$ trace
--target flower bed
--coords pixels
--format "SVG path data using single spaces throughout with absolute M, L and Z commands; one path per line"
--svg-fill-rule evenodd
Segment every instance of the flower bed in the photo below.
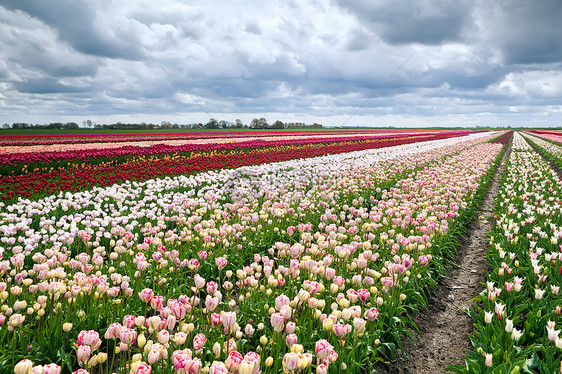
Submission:
M 449 138 L 452 134 L 438 135 L 429 136 L 423 135 L 397 138 L 349 139 L 334 141 L 322 139 L 270 142 L 266 145 L 254 142 L 247 142 L 231 144 L 204 144 L 174 147 L 166 146 L 157 146 L 146 148 L 129 147 L 112 150 L 58 152 L 54 153 L 18 154 L 2 159 L 7 163 L 3 169 L 4 173 L 15 174 L 0 177 L 0 199 L 11 201 L 18 197 L 32 198 L 58 192 L 75 191 L 91 188 L 95 186 L 106 186 L 127 181 L 142 181 L 156 177 L 180 175 L 209 170 L 230 168 L 300 158 L 306 158 L 353 151 L 378 148 L 438 139 Z M 34 164 L 41 164 L 51 162 L 53 166 L 32 169 Z
M 485 134 L 464 142 L 453 139 L 214 172 L 124 184 L 4 206 L 0 215 L 2 258 L 0 262 L 0 347 L 0 371 L 22 370 L 40 364 L 50 370 L 82 368 L 92 372 L 172 373 L 208 371 L 214 373 L 297 372 L 360 372 L 377 360 L 391 358 L 404 332 L 411 311 L 425 304 L 425 293 L 440 272 L 455 227 L 477 195 L 476 190 L 503 146 L 487 143 Z
M 559 293 L 562 276 L 561 258 L 562 222 L 562 205 L 560 197 L 562 192 L 562 181 L 548 165 L 529 145 L 518 132 L 514 137 L 512 149 L 501 189 L 498 194 L 499 203 L 495 211 L 495 227 L 491 233 L 490 243 L 491 247 L 487 257 L 490 268 L 485 289 L 478 300 L 480 306 L 473 313 L 475 325 L 472 341 L 473 349 L 467 357 L 465 366 L 453 366 L 448 369 L 461 373 L 523 373 L 528 372 L 552 373 L 561 371 L 562 339 L 559 338 L 562 302 Z
M 382 136 L 393 135 L 400 136 L 417 133 L 432 135 L 443 131 L 374 130 L 354 130 L 290 131 L 255 131 L 195 132 L 147 133 L 140 133 L 118 134 L 112 133 L 90 134 L 55 134 L 33 135 L 0 135 L 0 148 L 0 153 L 13 153 L 14 148 L 5 147 L 22 147 L 21 152 L 28 152 L 35 146 L 78 144 L 84 145 L 106 143 L 149 142 L 163 142 L 171 140 L 198 140 L 259 138 L 266 139 L 276 137 L 292 138 L 301 137 L 315 137 L 370 136 Z M 445 131 L 449 133 L 458 131 Z M 5 149 L 11 150 L 6 152 Z

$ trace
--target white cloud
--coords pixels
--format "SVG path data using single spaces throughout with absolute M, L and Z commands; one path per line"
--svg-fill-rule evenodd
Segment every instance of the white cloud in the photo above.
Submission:
M 497 84 L 490 87 L 489 92 L 500 95 L 506 95 L 510 97 L 517 96 L 528 98 L 535 98 L 539 99 L 548 98 L 556 98 L 562 96 L 562 71 L 548 71 L 534 70 L 536 71 L 512 72 L 507 74 L 503 80 Z
M 56 6 L 30 0 L 9 0 L 0 9 L 0 70 L 3 116 L 7 122 L 32 121 L 43 122 L 55 117 L 76 118 L 127 118 L 181 118 L 182 122 L 203 121 L 208 118 L 191 96 L 216 118 L 229 120 L 258 117 L 268 113 L 285 122 L 297 117 L 338 126 L 362 104 L 354 121 L 393 124 L 461 123 L 514 121 L 517 114 L 523 123 L 527 113 L 547 113 L 546 118 L 556 124 L 562 123 L 562 115 L 556 108 L 562 97 L 562 59 L 555 36 L 562 32 L 557 20 L 558 8 L 543 4 L 534 8 L 523 2 L 415 1 L 410 0 L 369 2 L 351 1 L 328 2 L 314 0 L 252 3 L 242 0 L 182 3 L 167 1 L 92 2 L 82 3 L 64 0 Z M 383 82 L 412 54 L 412 59 L 382 88 Z M 186 95 L 174 80 L 187 90 Z M 521 24 L 524 31 L 514 27 Z

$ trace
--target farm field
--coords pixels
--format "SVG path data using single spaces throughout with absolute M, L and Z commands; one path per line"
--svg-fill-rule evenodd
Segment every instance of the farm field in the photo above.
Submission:
M 448 370 L 465 373 L 557 372 L 561 370 L 560 307 L 562 216 L 560 175 L 553 169 L 561 159 L 557 135 L 543 132 L 395 131 L 333 132 L 251 134 L 117 135 L 100 139 L 88 136 L 13 138 L 0 140 L 0 372 L 155 373 L 365 373 L 397 360 L 416 325 L 415 315 L 430 305 L 429 295 L 442 277 L 448 276 L 447 268 L 460 246 L 458 237 L 467 233 L 504 153 L 508 157 L 493 214 L 494 229 L 489 233 L 485 286 L 469 312 L 474 322 L 471 350 Z

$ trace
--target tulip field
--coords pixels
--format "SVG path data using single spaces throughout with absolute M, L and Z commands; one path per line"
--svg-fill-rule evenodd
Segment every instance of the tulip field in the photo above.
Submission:
M 55 138 L 47 136 L 1 138 L 0 159 L 0 373 L 148 374 L 226 373 L 366 373 L 401 354 L 403 338 L 411 336 L 416 312 L 427 307 L 428 296 L 455 253 L 504 153 L 510 151 L 494 214 L 495 228 L 490 234 L 487 279 L 471 313 L 474 319 L 473 348 L 466 356 L 466 364 L 447 368 L 460 373 L 562 372 L 562 301 L 558 298 L 562 276 L 562 180 L 533 146 L 553 161 L 562 159 L 557 133 L 525 132 L 416 131 L 327 133 L 319 131 L 262 135 L 250 140 L 250 135 L 115 136 L 102 139 L 86 136 Z
M 490 269 L 485 287 L 478 300 L 481 307 L 474 311 L 475 329 L 472 339 L 474 349 L 466 358 L 466 366 L 450 368 L 458 373 L 523 373 L 527 372 L 552 373 L 562 372 L 562 340 L 559 336 L 562 319 L 562 299 L 559 293 L 562 279 L 562 179 L 537 152 L 532 149 L 527 139 L 540 147 L 542 151 L 560 159 L 561 146 L 546 141 L 534 135 L 516 133 L 514 139 L 505 177 L 498 199 L 498 205 L 494 213 L 495 227 L 490 236 L 490 250 L 487 258 Z
M 370 149 L 466 135 L 468 131 L 442 131 L 438 132 L 407 132 L 352 134 L 339 132 L 304 136 L 301 132 L 291 133 L 281 136 L 274 132 L 269 136 L 265 133 L 249 136 L 230 134 L 226 137 L 211 136 L 206 138 L 199 136 L 165 139 L 160 136 L 147 137 L 131 136 L 134 140 L 125 141 L 119 136 L 103 142 L 97 136 L 94 143 L 84 143 L 84 137 L 77 136 L 58 140 L 67 142 L 54 145 L 49 143 L 52 139 L 22 141 L 17 137 L 4 140 L 4 145 L 0 150 L 0 200 L 14 200 L 20 197 L 29 198 L 61 192 L 73 192 L 96 186 L 106 186 L 127 181 L 143 181 L 153 178 L 180 175 L 203 171 L 238 167 L 263 163 Z M 5 145 L 10 142 L 18 144 L 14 146 Z

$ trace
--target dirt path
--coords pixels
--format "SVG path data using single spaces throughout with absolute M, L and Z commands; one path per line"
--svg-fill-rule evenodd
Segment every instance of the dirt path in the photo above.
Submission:
M 463 356 L 471 346 L 468 336 L 472 331 L 473 323 L 472 318 L 459 309 L 470 308 L 471 304 L 470 300 L 479 294 L 484 288 L 486 264 L 485 253 L 488 248 L 488 239 L 487 234 L 493 227 L 493 212 L 496 202 L 496 197 L 509 153 L 509 148 L 501 161 L 491 182 L 490 187 L 478 211 L 478 219 L 469 226 L 469 234 L 461 241 L 462 245 L 451 266 L 447 270 L 447 276 L 440 281 L 436 289 L 432 292 L 428 310 L 420 312 L 414 321 L 423 335 L 420 335 L 413 331 L 416 348 L 408 337 L 403 340 L 407 361 L 405 366 L 401 354 L 396 362 L 386 365 L 381 365 L 375 368 L 381 374 L 412 374 L 447 373 L 442 369 L 448 365 L 457 364 L 465 365 Z

